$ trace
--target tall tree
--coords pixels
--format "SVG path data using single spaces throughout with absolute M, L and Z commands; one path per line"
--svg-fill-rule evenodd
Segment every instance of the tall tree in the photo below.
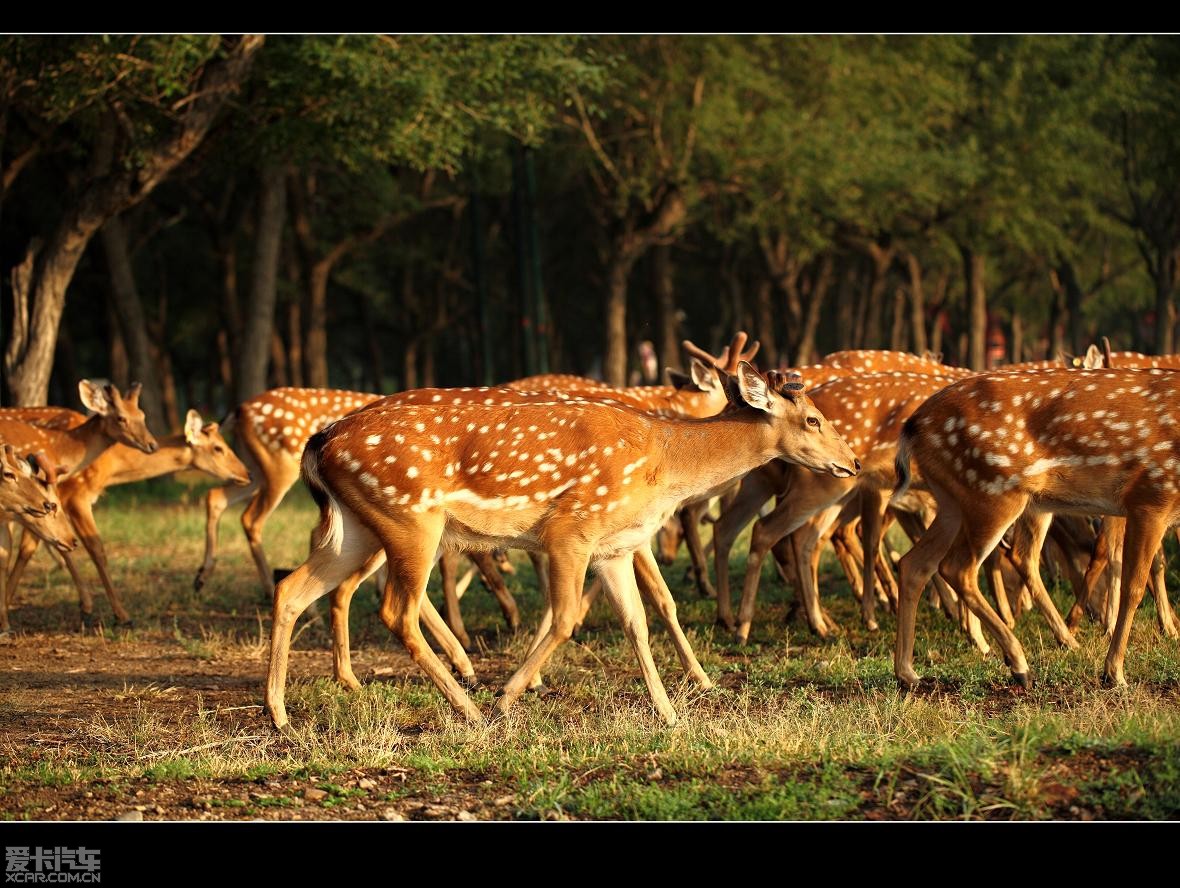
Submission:
M 199 145 L 230 96 L 244 81 L 264 38 L 256 35 L 241 37 L 119 37 L 119 52 L 109 52 L 103 42 L 116 38 L 5 38 L 0 46 L 0 81 L 5 115 L 19 115 L 29 128 L 29 146 L 12 163 L 56 139 L 89 133 L 92 161 L 73 165 L 69 188 L 46 239 L 36 238 L 28 246 L 22 272 L 13 278 L 14 314 L 5 356 L 8 387 L 16 404 L 40 404 L 46 399 L 56 340 L 69 284 L 86 246 L 107 220 L 142 200 Z M 7 192 L 19 171 L 11 165 L 3 171 Z M 109 132 L 110 113 L 119 119 L 119 133 Z

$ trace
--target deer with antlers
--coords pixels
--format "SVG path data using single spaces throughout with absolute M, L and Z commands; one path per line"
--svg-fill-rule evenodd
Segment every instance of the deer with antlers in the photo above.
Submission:
M 291 630 L 296 618 L 313 600 L 387 556 L 390 573 L 381 610 L 383 620 L 457 711 L 476 722 L 482 715 L 421 637 L 419 610 L 430 565 L 440 547 L 542 549 L 549 557 L 553 625 L 505 687 L 496 707 L 507 713 L 557 646 L 570 637 L 579 603 L 582 579 L 589 564 L 595 564 L 634 648 L 658 712 L 670 723 L 677 717 L 652 661 L 633 562 L 665 515 L 687 498 L 718 487 L 769 459 L 782 456 L 840 476 L 858 471 L 854 455 L 806 397 L 777 373 L 765 379 L 744 363 L 729 389 L 734 408 L 704 420 L 663 419 L 603 401 L 552 401 L 534 403 L 373 408 L 342 419 L 312 438 L 303 456 L 303 474 L 321 508 L 321 520 L 309 559 L 277 587 L 266 704 L 277 728 L 288 724 L 283 697 Z
M 1029 666 L 1019 641 L 979 593 L 976 574 L 979 562 L 992 551 L 1009 526 L 1024 514 L 1028 539 L 1019 547 L 1033 555 L 1025 564 L 1025 582 L 1039 584 L 1036 561 L 1052 513 L 1117 515 L 1127 518 L 1121 579 L 1124 592 L 1102 677 L 1109 683 L 1126 684 L 1123 663 L 1133 615 L 1143 595 L 1152 560 L 1166 529 L 1180 518 L 1180 457 L 1172 408 L 1180 394 L 1180 379 L 1168 370 L 1054 370 L 999 373 L 961 381 L 932 396 L 905 424 L 897 452 L 898 491 L 906 490 L 915 464 L 938 505 L 931 527 L 900 562 L 899 622 L 894 669 L 900 683 L 913 688 L 919 681 L 912 665 L 917 594 L 936 569 L 960 592 L 1002 648 L 1016 682 L 1030 684 Z

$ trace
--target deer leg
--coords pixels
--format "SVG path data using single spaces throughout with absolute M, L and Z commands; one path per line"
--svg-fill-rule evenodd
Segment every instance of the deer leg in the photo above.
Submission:
M 263 529 L 267 520 L 299 477 L 299 466 L 283 456 L 272 461 L 271 470 L 267 475 L 267 483 L 261 484 L 242 515 L 241 522 L 263 586 L 269 596 L 273 596 L 274 588 L 273 574 L 262 546 Z
M 576 618 L 589 555 L 566 545 L 548 550 L 550 581 L 549 585 L 552 620 L 549 627 L 505 686 L 497 705 L 498 712 L 506 714 L 519 697 L 533 682 L 534 675 L 539 674 L 545 663 L 556 648 L 571 637 Z M 549 530 L 553 539 L 568 540 L 576 535 L 576 528 L 571 527 L 568 534 L 559 534 L 551 524 Z
M 861 489 L 861 516 L 864 555 L 861 604 L 862 618 L 868 631 L 873 632 L 880 630 L 875 615 L 875 595 L 868 592 L 874 587 L 878 554 L 880 550 L 883 514 L 886 506 L 886 497 L 884 492 L 864 485 Z
M 657 710 L 668 725 L 674 725 L 678 719 L 656 667 L 650 649 L 646 617 L 636 582 L 636 560 L 631 556 L 623 555 L 600 562 L 597 566 L 597 571 L 602 578 L 606 595 L 622 624 L 624 632 L 631 644 L 638 660 L 644 679 Z
M 383 622 L 399 639 L 413 660 L 443 694 L 456 712 L 472 723 L 482 723 L 483 716 L 451 673 L 426 642 L 421 630 L 420 613 L 426 594 L 426 586 L 443 529 L 442 516 L 433 515 L 410 526 L 389 527 L 382 524 L 380 532 L 387 559 L 389 576 L 386 583 L 380 614 Z
M 1148 512 L 1127 515 L 1122 557 L 1122 591 L 1117 619 L 1103 671 L 1103 682 L 1109 685 L 1125 686 L 1124 659 L 1135 612 L 1144 595 L 1146 582 L 1154 556 L 1167 529 L 1166 519 Z
M 653 555 L 648 547 L 640 546 L 634 554 L 634 572 L 639 591 L 654 608 L 664 623 L 673 641 L 683 669 L 696 684 L 703 688 L 711 688 L 713 684 L 699 663 L 678 620 L 676 603 L 659 570 Z
M 1048 622 L 1055 637 L 1061 645 L 1069 649 L 1077 649 L 1079 645 L 1066 625 L 1043 584 L 1040 574 L 1040 554 L 1053 519 L 1052 514 L 1047 512 L 1027 512 L 1017 521 L 1014 546 L 1009 556 L 1024 583 L 1029 589 L 1035 603 Z
M 542 601 L 548 602 L 549 598 L 549 574 L 546 556 L 543 552 L 528 551 L 527 554 L 534 569 Z
M 446 622 L 465 650 L 470 651 L 473 647 L 464 626 L 457 596 L 455 590 L 455 580 L 459 558 L 459 553 L 451 551 L 444 551 L 438 561 L 443 593 Z
M 723 509 L 713 528 L 713 542 L 716 580 L 717 612 L 716 621 L 731 630 L 735 627 L 730 590 L 729 557 L 734 541 L 748 522 L 756 516 L 761 507 L 774 492 L 770 482 L 757 471 L 745 475 L 733 503 Z
M 1107 636 L 1111 636 L 1115 630 L 1118 615 L 1122 609 L 1120 604 L 1124 557 L 1124 545 L 1127 522 L 1126 517 L 1111 523 L 1114 530 L 1110 550 L 1110 566 L 1104 620 L 1104 629 Z
M 260 483 L 261 473 L 252 457 L 248 455 L 242 457 L 243 463 L 247 465 L 251 479 L 250 483 L 244 486 L 218 487 L 210 489 L 206 495 L 206 534 L 204 558 L 194 580 L 194 589 L 198 591 L 209 581 L 215 568 L 218 545 L 220 522 L 223 514 L 229 507 L 256 496 Z
M 938 489 L 934 488 L 938 506 L 934 520 L 915 542 L 912 548 L 899 562 L 899 596 L 895 653 L 895 674 L 902 687 L 913 688 L 918 686 L 920 679 L 913 667 L 913 656 L 917 610 L 923 589 L 937 571 L 941 562 L 957 537 L 962 521 L 958 504 L 949 496 L 938 497 Z
M 1004 583 L 1000 567 L 998 553 L 994 553 L 986 559 L 984 574 L 991 596 L 996 603 L 998 614 L 1006 626 L 1010 628 L 1015 628 L 1015 618 L 1012 605 Z
M 1111 522 L 1117 520 L 1112 516 L 1107 516 L 1102 519 L 1101 527 L 1094 542 L 1092 554 L 1083 577 L 1083 587 L 1079 590 L 1075 590 L 1076 600 L 1066 619 L 1067 626 L 1072 630 L 1076 629 L 1087 612 L 1094 614 L 1093 600 L 1101 577 L 1108 565 L 1112 532 Z
M 314 601 L 353 578 L 354 573 L 365 577 L 374 570 L 384 555 L 376 538 L 346 510 L 342 512 L 343 532 L 340 554 L 336 554 L 328 548 L 313 548 L 307 560 L 278 584 L 274 598 L 270 659 L 266 690 L 266 707 L 276 728 L 281 730 L 289 723 L 284 701 L 292 631 L 298 618 Z
M 7 585 L 10 602 L 15 604 L 17 600 L 17 593 L 24 570 L 39 547 L 40 542 L 36 535 L 22 525 L 19 546 L 12 568 L 7 579 Z
M 520 623 L 519 610 L 513 597 L 509 591 L 491 553 L 485 552 L 471 552 L 468 556 L 476 566 L 483 582 L 496 598 L 508 626 L 514 631 L 518 630 Z
M 103 543 L 95 521 L 90 504 L 83 498 L 69 500 L 64 506 L 76 531 L 92 560 L 116 618 L 116 626 L 124 626 L 130 628 L 133 624 L 129 614 L 123 605 L 119 595 L 109 575 Z M 79 576 L 74 570 L 70 571 L 81 593 L 81 581 Z
M 1166 563 L 1163 546 L 1154 554 L 1152 566 L 1151 587 L 1155 599 L 1157 618 L 1161 631 L 1167 638 L 1176 638 L 1178 634 L 1175 618 L 1168 597 L 1166 586 Z
M 854 535 L 849 533 L 849 524 L 838 524 L 830 538 L 831 544 L 855 598 L 860 601 L 862 597 L 861 575 L 863 567 L 853 553 Z M 858 543 L 855 548 L 860 548 Z
M 0 522 L 0 635 L 6 635 L 10 633 L 10 627 L 8 609 L 8 592 L 7 573 L 5 569 L 12 547 L 12 537 L 11 524 L 7 522 Z
M 710 581 L 708 565 L 699 530 L 701 515 L 708 509 L 708 501 L 692 504 L 680 510 L 679 515 L 686 545 L 694 571 L 699 595 L 703 598 L 717 598 L 717 593 Z

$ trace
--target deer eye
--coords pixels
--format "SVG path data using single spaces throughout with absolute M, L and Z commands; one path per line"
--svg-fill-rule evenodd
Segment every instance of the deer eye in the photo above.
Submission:
M 16 480 L 16 475 L 8 470 L 3 473 L 4 478 L 11 480 Z
M 215 445 L 213 449 L 216 454 L 220 454 L 224 452 L 224 448 L 220 445 Z
M 123 426 L 127 425 L 128 421 L 126 417 L 120 416 L 116 418 L 119 425 Z
M 814 416 L 809 416 L 806 421 L 808 425 L 817 428 L 820 426 L 820 422 L 818 418 Z

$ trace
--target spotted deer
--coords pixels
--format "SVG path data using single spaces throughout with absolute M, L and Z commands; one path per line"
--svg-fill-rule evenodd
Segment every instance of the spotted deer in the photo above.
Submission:
M 1031 554 L 1022 566 L 1023 579 L 1036 594 L 1040 584 L 1037 560 L 1052 513 L 1119 515 L 1127 519 L 1122 570 L 1123 597 L 1103 673 L 1104 681 L 1125 685 L 1123 663 L 1133 615 L 1142 597 L 1152 559 L 1166 529 L 1180 518 L 1180 462 L 1173 409 L 1180 391 L 1180 376 L 1164 369 L 1145 370 L 1051 370 L 997 373 L 961 381 L 932 396 L 906 423 L 898 446 L 898 492 L 907 488 L 914 463 L 937 502 L 937 513 L 928 531 L 901 560 L 895 672 L 903 686 L 915 687 L 919 679 L 913 667 L 914 625 L 918 593 L 936 569 L 962 595 L 1000 645 L 1016 681 L 1027 686 L 1031 681 L 1025 653 L 1016 637 L 981 595 L 977 585 L 977 565 L 993 550 L 1009 526 L 1023 515 L 1028 540 L 1017 547 Z
M 11 518 L 52 544 L 63 554 L 77 547 L 77 540 L 61 505 L 53 461 L 43 452 L 32 453 L 27 458 L 20 456 L 16 448 L 9 444 L 0 446 L 0 511 L 4 518 Z M 7 520 L 0 524 L 0 635 L 9 632 L 8 597 L 3 566 L 7 564 L 11 541 Z
M 205 424 L 197 410 L 188 410 L 184 432 L 160 439 L 158 449 L 148 454 L 122 444 L 115 444 L 103 452 L 87 467 L 61 481 L 59 490 L 63 507 L 93 562 L 119 625 L 130 626 L 132 621 L 111 579 L 103 544 L 93 513 L 93 506 L 108 487 L 156 477 L 189 468 L 204 472 L 222 481 L 246 486 L 250 480 L 246 469 L 220 434 L 218 423 Z M 38 547 L 37 537 L 26 531 L 22 536 L 17 560 L 8 579 L 9 596 L 14 595 L 24 568 Z M 83 627 L 94 625 L 93 600 L 88 587 L 70 561 L 66 561 L 78 590 Z
M 439 547 L 543 549 L 549 557 L 553 625 L 506 685 L 496 707 L 506 714 L 557 646 L 570 638 L 586 569 L 593 562 L 624 625 L 659 713 L 669 724 L 677 718 L 652 660 L 635 575 L 635 559 L 664 517 L 684 499 L 722 485 L 767 460 L 781 456 L 839 476 L 858 471 L 853 453 L 806 397 L 776 373 L 765 379 L 744 363 L 728 391 L 734 408 L 702 421 L 660 418 L 604 401 L 543 401 L 530 404 L 437 405 L 367 409 L 340 420 L 311 438 L 303 457 L 303 475 L 320 507 L 321 518 L 309 559 L 281 583 L 276 591 L 266 703 L 276 728 L 288 724 L 283 696 L 291 631 L 296 619 L 312 601 L 387 557 L 390 572 L 381 609 L 382 618 L 459 714 L 478 722 L 483 716 L 425 642 L 418 624 L 427 573 Z
M 506 407 L 558 403 L 575 405 L 598 402 L 629 409 L 618 401 L 582 391 L 527 392 L 504 388 L 414 389 L 386 397 L 367 406 L 357 413 L 378 409 L 411 409 L 421 406 L 483 407 L 492 406 Z M 650 551 L 641 546 L 634 556 L 635 581 L 644 600 L 652 604 L 668 630 L 682 665 L 689 677 L 703 687 L 710 687 L 711 683 L 696 658 L 677 618 L 675 602 L 660 575 Z M 422 599 L 422 622 L 440 645 L 463 682 L 471 687 L 476 683 L 474 670 L 464 651 L 470 648 L 458 611 L 456 595 L 453 614 L 450 595 L 446 597 L 447 617 L 443 627 L 428 598 Z M 341 684 L 352 690 L 360 686 L 351 668 L 348 640 L 348 615 L 351 599 L 363 577 L 356 573 L 332 592 L 331 606 L 335 676 Z M 592 602 L 601 583 L 594 583 L 583 593 L 578 623 Z M 550 628 L 552 613 L 548 603 L 534 641 L 534 647 Z M 455 553 L 440 549 L 439 560 L 445 586 L 449 563 L 453 564 Z M 529 688 L 541 693 L 544 689 L 538 672 Z M 526 434 L 546 435 L 531 424 L 527 429 L 518 433 L 522 439 Z M 490 560 L 490 553 L 467 550 L 472 558 Z M 503 480 L 525 479 L 524 470 L 516 470 Z M 533 462 L 545 466 L 543 454 L 535 454 Z M 386 579 L 379 570 L 378 583 L 383 587 Z M 428 451 L 427 462 L 431 461 L 434 451 Z M 377 562 L 385 561 L 382 553 Z
M 794 549 L 802 586 L 800 590 L 810 625 L 823 637 L 831 630 L 820 609 L 818 594 L 810 569 L 812 549 L 839 515 L 846 501 L 859 492 L 861 521 L 864 526 L 862 616 L 870 630 L 876 629 L 874 584 L 886 492 L 892 490 L 896 440 L 903 422 L 928 397 L 953 381 L 947 377 L 896 371 L 890 373 L 851 376 L 831 382 L 811 390 L 812 400 L 861 460 L 862 470 L 855 478 L 816 474 L 796 466 L 784 467 L 789 476 L 781 487 L 785 492 L 771 514 L 754 522 L 740 608 L 735 625 L 735 637 L 741 644 L 747 640 L 753 617 L 760 572 L 765 556 L 777 543 L 815 517 L 808 545 Z M 718 556 L 718 571 L 726 565 L 729 546 L 719 522 L 714 534 L 717 551 L 726 555 L 725 562 Z
M 0 416 L 0 442 L 12 444 L 20 452 L 43 450 L 54 463 L 55 472 L 63 477 L 85 468 L 104 451 L 115 443 L 121 443 L 147 453 L 153 453 L 159 446 L 146 426 L 144 414 L 137 404 L 141 387 L 138 383 L 132 385 L 123 396 L 114 385 L 82 380 L 79 384 L 79 394 L 83 404 L 94 413 L 78 425 L 65 413 L 61 414 L 62 423 L 73 427 L 44 427 Z
M 273 594 L 274 578 L 262 545 L 262 534 L 267 520 L 299 477 L 299 460 L 308 438 L 326 425 L 377 399 L 379 395 L 343 390 L 283 387 L 264 392 L 240 404 L 223 426 L 235 436 L 237 450 L 252 479 L 247 487 L 212 488 L 206 496 L 206 546 L 204 560 L 193 584 L 198 591 L 208 582 L 215 568 L 220 519 L 228 507 L 249 499 L 240 519 L 261 582 L 268 594 Z

